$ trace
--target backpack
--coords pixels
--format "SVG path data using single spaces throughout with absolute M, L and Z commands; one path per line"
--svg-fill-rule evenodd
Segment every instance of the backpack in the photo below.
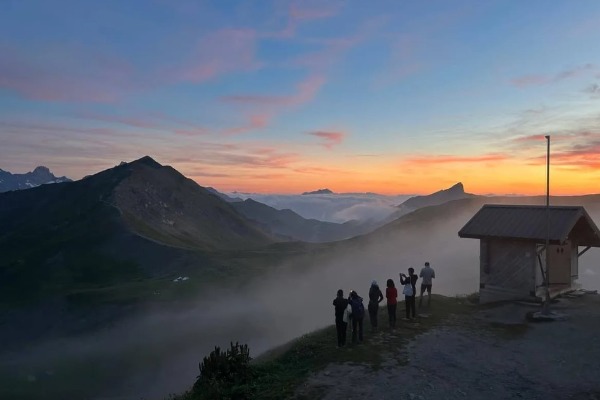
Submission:
M 363 318 L 364 316 L 364 307 L 363 303 L 362 298 L 356 298 L 358 299 L 354 299 L 351 301 L 352 313 L 352 317 L 355 318 Z
M 404 285 L 403 294 L 406 296 L 413 296 L 413 288 L 411 283 L 410 282 Z

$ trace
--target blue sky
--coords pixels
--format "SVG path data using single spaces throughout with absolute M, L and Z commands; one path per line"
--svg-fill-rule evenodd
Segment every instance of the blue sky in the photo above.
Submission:
M 201 184 L 231 190 L 287 193 L 328 186 L 338 191 L 427 192 L 461 180 L 474 192 L 538 192 L 545 134 L 553 134 L 555 190 L 561 193 L 594 192 L 600 166 L 599 86 L 600 82 L 600 4 L 596 1 L 433 1 L 423 2 L 389 1 L 368 2 L 352 1 L 19 1 L 3 0 L 0 25 L 0 168 L 22 173 L 41 163 L 74 179 L 149 153 L 161 163 L 172 165 Z

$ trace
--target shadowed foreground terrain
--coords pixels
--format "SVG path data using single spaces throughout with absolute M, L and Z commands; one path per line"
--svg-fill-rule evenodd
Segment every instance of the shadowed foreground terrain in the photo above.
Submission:
M 464 399 L 472 398 L 501 399 L 597 399 L 600 392 L 597 376 L 600 369 L 600 344 L 595 338 L 600 311 L 600 295 L 588 294 L 577 298 L 563 297 L 553 306 L 553 310 L 564 315 L 564 320 L 543 323 L 527 322 L 526 313 L 540 309 L 536 306 L 512 303 L 490 306 L 478 306 L 466 297 L 451 298 L 435 296 L 431 309 L 423 308 L 416 322 L 400 321 L 396 330 L 387 329 L 385 309 L 380 307 L 380 329 L 376 332 L 365 326 L 365 343 L 341 349 L 335 348 L 335 328 L 331 326 L 300 338 L 260 357 L 254 365 L 259 374 L 252 384 L 255 399 L 339 399 L 362 398 L 393 399 Z M 189 391 L 175 400 L 200 398 Z M 403 312 L 403 304 L 399 304 L 398 313 Z

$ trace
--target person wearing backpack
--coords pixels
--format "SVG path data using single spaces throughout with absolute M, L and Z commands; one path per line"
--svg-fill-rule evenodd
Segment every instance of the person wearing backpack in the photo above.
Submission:
M 347 311 L 348 303 L 348 299 L 344 298 L 343 294 L 343 290 L 337 290 L 337 296 L 333 301 L 333 305 L 335 308 L 335 320 L 337 335 L 337 347 L 342 347 L 346 344 L 347 322 L 347 315 L 345 315 Z
M 379 304 L 383 299 L 383 295 L 376 281 L 373 279 L 369 292 L 369 300 L 368 307 L 370 322 L 372 330 L 376 330 L 378 326 L 378 316 Z
M 352 309 L 352 343 L 355 344 L 358 337 L 358 343 L 362 343 L 363 339 L 363 326 L 364 310 L 363 299 L 354 291 L 350 291 L 349 303 Z
M 418 279 L 418 275 L 414 274 L 414 270 L 412 267 L 408 269 L 409 274 L 407 277 L 404 273 L 400 273 L 401 284 L 404 285 L 403 293 L 405 296 L 406 317 L 407 321 L 411 319 L 411 315 L 412 313 L 412 318 L 416 318 L 416 283 Z

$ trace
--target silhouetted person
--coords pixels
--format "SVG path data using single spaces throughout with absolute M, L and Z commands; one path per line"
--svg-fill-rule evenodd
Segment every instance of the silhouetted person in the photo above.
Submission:
M 389 324 L 390 328 L 394 328 L 396 323 L 397 296 L 397 290 L 394 283 L 392 279 L 388 279 L 387 282 L 386 294 L 388 315 L 389 319 Z
M 378 316 L 379 304 L 383 299 L 383 295 L 376 281 L 373 279 L 369 292 L 369 302 L 368 307 L 370 322 L 372 329 L 376 329 L 378 326 Z
M 346 342 L 347 322 L 344 321 L 344 314 L 348 305 L 348 299 L 343 297 L 343 290 L 337 290 L 337 297 L 333 301 L 333 305 L 335 308 L 335 319 L 337 334 L 337 343 L 338 347 L 344 346 Z
M 354 291 L 350 291 L 349 303 L 352 309 L 352 343 L 357 343 L 357 337 L 360 344 L 363 340 L 363 326 L 364 310 L 363 299 Z
M 429 308 L 431 300 L 432 282 L 435 277 L 435 272 L 430 266 L 430 262 L 425 262 L 424 266 L 421 270 L 419 275 L 422 279 L 420 294 L 420 301 L 419 306 L 422 306 L 423 299 L 423 295 L 426 289 L 428 294 L 428 298 L 427 305 Z
M 414 274 L 414 270 L 412 267 L 408 269 L 409 274 L 407 277 L 404 273 L 400 273 L 401 284 L 404 285 L 403 294 L 405 295 L 406 319 L 411 319 L 411 315 L 412 313 L 412 318 L 416 318 L 416 306 L 415 302 L 416 296 L 416 283 L 418 279 L 418 275 Z

